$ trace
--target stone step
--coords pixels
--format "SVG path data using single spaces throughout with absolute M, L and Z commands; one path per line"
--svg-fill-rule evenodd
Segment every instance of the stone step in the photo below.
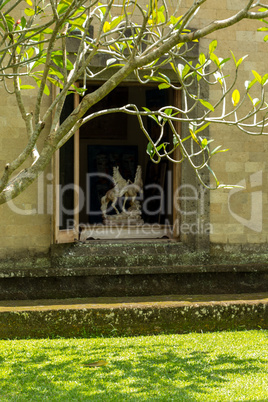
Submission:
M 115 297 L 131 297 L 178 294 L 183 295 L 260 293 L 268 291 L 268 273 L 267 248 L 260 248 L 257 254 L 249 245 L 238 247 L 235 252 L 227 246 L 223 249 L 216 245 L 208 252 L 195 251 L 181 243 L 168 240 L 104 241 L 100 242 L 93 240 L 85 244 L 80 242 L 73 244 L 56 244 L 52 246 L 49 255 L 22 258 L 10 259 L 0 262 L 0 300 L 22 300 Z
M 55 299 L 111 297 L 132 297 L 176 294 L 185 295 L 260 293 L 266 292 L 268 288 L 268 265 L 257 264 L 227 265 L 188 265 L 174 266 L 170 265 L 160 266 L 102 267 L 83 267 L 70 268 L 66 266 L 47 269 L 24 268 L 13 270 L 0 268 L 0 300 L 22 300 Z
M 164 333 L 204 332 L 209 331 L 252 329 L 268 329 L 268 293 L 256 293 L 250 294 L 198 295 L 176 295 L 137 297 L 122 297 L 44 300 L 30 300 L 0 301 L 0 338 L 5 339 L 25 338 L 62 337 L 126 336 L 149 335 Z

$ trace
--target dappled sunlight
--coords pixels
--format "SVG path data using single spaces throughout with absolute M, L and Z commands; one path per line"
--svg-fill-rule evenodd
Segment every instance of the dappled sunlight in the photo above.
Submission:
M 0 375 L 1 383 L 0 390 L 1 400 L 36 401 L 90 401 L 140 401 L 144 400 L 161 401 L 171 400 L 182 401 L 219 401 L 252 400 L 264 400 L 268 398 L 267 381 L 268 354 L 266 350 L 267 331 L 247 331 L 243 332 L 231 332 L 127 338 L 69 339 L 11 341 L 0 341 L 1 368 Z M 90 367 L 89 363 L 103 360 L 109 364 L 98 367 Z

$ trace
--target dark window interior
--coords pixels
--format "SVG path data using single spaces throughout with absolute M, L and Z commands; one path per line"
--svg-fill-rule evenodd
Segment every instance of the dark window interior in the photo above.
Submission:
M 72 184 L 74 181 L 74 141 L 73 137 L 65 143 L 60 149 L 60 166 L 59 185 L 60 192 L 59 196 L 60 202 L 60 221 L 59 223 L 60 229 L 66 229 L 68 225 L 70 229 L 71 220 L 73 221 L 74 216 L 72 212 L 74 208 L 74 194 Z M 74 100 L 73 94 L 70 94 L 66 99 L 63 110 L 61 115 L 60 122 L 63 122 L 69 115 L 73 110 Z
M 82 126 L 79 133 L 80 143 L 79 167 L 81 195 L 80 224 L 94 224 L 103 222 L 100 200 L 113 185 L 113 181 L 105 175 L 113 176 L 113 167 L 119 167 L 120 174 L 127 180 L 134 181 L 137 165 L 142 166 L 143 192 L 140 198 L 142 206 L 142 217 L 145 223 L 167 223 L 167 219 L 172 225 L 172 167 L 166 159 L 157 164 L 152 163 L 146 151 L 148 141 L 139 126 L 137 117 L 122 113 L 114 113 L 95 118 Z M 87 112 L 89 115 L 100 110 L 108 109 L 134 103 L 141 109 L 145 107 L 153 110 L 172 103 L 172 90 L 159 90 L 153 87 L 147 88 L 137 85 L 126 85 L 117 88 Z M 73 183 L 73 139 L 71 139 L 60 149 L 60 185 L 67 187 Z M 60 205 L 61 229 L 69 228 L 68 218 L 73 219 L 69 212 L 73 207 L 73 191 L 62 189 L 62 208 Z M 144 124 L 153 139 L 159 135 L 159 128 L 152 118 L 144 118 Z M 73 97 L 69 96 L 64 107 L 61 120 L 71 113 L 73 106 Z M 167 127 L 163 140 L 165 142 L 172 142 L 172 136 Z M 98 86 L 88 87 L 88 93 L 94 91 Z M 118 206 L 119 211 L 122 205 L 122 200 L 118 200 Z M 114 214 L 116 210 L 111 210 L 109 214 Z

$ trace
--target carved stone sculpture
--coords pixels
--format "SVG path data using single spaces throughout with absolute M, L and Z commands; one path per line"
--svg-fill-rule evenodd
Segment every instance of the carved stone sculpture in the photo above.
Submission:
M 141 207 L 140 202 L 136 199 L 138 194 L 143 193 L 142 168 L 138 164 L 135 176 L 134 182 L 132 182 L 123 178 L 119 171 L 119 167 L 113 167 L 113 175 L 114 187 L 107 192 L 101 199 L 101 209 L 104 219 L 104 223 L 108 224 L 127 223 L 142 223 L 141 214 Z M 120 212 L 116 206 L 117 200 L 122 197 L 124 197 L 124 200 L 122 208 L 122 212 Z M 116 215 L 107 215 L 107 211 L 110 204 L 116 212 Z M 131 203 L 127 210 L 126 208 L 127 200 Z

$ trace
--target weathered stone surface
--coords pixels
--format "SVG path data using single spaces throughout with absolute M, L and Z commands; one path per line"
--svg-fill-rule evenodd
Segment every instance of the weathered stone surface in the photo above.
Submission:
M 230 199 L 228 191 L 202 192 L 189 165 L 183 163 L 181 173 L 183 183 L 194 187 L 202 196 L 199 201 L 194 202 L 186 199 L 180 204 L 183 211 L 196 211 L 199 219 L 208 218 L 213 230 L 207 240 L 198 235 L 193 239 L 182 234 L 181 238 L 188 246 L 190 241 L 200 249 L 209 241 L 223 246 L 211 245 L 212 252 L 216 251 L 214 264 L 239 264 L 260 262 L 260 256 L 256 256 L 256 248 L 262 248 L 261 253 L 267 253 L 268 231 L 268 205 L 267 200 L 268 184 L 267 173 L 268 169 L 267 158 L 268 142 L 266 136 L 245 136 L 232 126 L 210 124 L 209 134 L 216 144 L 221 144 L 223 149 L 231 149 L 228 153 L 211 160 L 212 167 L 215 171 L 219 180 L 227 184 L 235 184 L 244 179 L 249 183 L 252 174 L 259 172 L 262 176 L 262 186 L 242 191 Z M 44 183 L 44 188 L 52 185 L 51 178 L 52 169 L 50 165 L 44 175 L 11 204 L 13 208 L 7 205 L 1 205 L 0 238 L 0 267 L 11 268 L 10 275 L 19 274 L 21 268 L 40 268 L 42 262 L 36 262 L 31 258 L 26 258 L 27 254 L 45 252 L 48 256 L 45 262 L 46 268 L 55 268 L 49 258 L 49 250 L 51 243 L 51 209 L 46 194 L 41 198 L 37 183 Z M 211 38 L 201 40 L 193 50 L 191 58 L 195 57 L 200 53 L 208 54 L 208 44 L 213 38 L 218 40 L 217 54 L 223 58 L 230 57 L 230 48 L 238 58 L 245 54 L 249 54 L 248 59 L 239 66 L 238 87 L 244 87 L 244 81 L 253 79 L 252 70 L 257 70 L 261 76 L 267 72 L 267 63 L 264 57 L 267 45 L 263 40 L 265 33 L 256 31 L 260 22 L 245 20 L 227 30 L 214 32 Z M 27 140 L 23 121 L 20 115 L 19 109 L 15 107 L 13 97 L 6 96 L 6 92 L 0 87 L 1 124 L 0 155 L 1 168 L 19 155 Z M 240 8 L 242 2 L 230 0 L 224 1 L 211 0 L 202 4 L 202 8 L 192 22 L 195 29 L 217 20 L 229 17 Z M 250 221 L 252 202 L 252 193 L 257 190 L 262 192 L 262 225 L 261 232 L 255 232 L 235 219 L 229 209 L 243 218 Z M 242 244 L 238 253 L 228 257 L 219 253 L 219 249 L 235 246 L 236 242 Z M 213 104 L 218 100 L 218 92 L 210 87 L 209 93 L 202 90 L 201 95 Z M 36 92 L 27 95 L 26 106 L 28 110 L 35 110 Z M 74 52 L 78 44 L 76 39 L 70 39 L 67 44 L 69 52 Z M 77 262 L 69 257 L 67 266 L 59 257 L 63 269 L 69 269 L 71 264 L 77 267 Z M 103 57 L 95 61 L 95 68 L 100 69 L 106 62 L 107 58 Z M 51 106 L 51 97 L 45 97 L 43 108 Z M 188 125 L 182 124 L 182 131 L 186 136 L 189 130 Z M 6 258 L 16 254 L 16 262 Z M 187 9 L 185 3 L 179 12 L 184 13 Z M 135 78 L 134 73 L 128 80 L 132 82 Z M 241 111 L 246 114 L 247 103 Z M 247 255 L 252 246 L 252 256 Z M 170 69 L 167 74 L 173 80 Z M 201 265 L 204 261 L 191 263 Z M 99 259 L 98 267 L 104 262 Z M 28 215 L 28 211 L 33 211 L 33 215 Z M 102 78 L 105 80 L 110 76 L 106 75 Z M 196 219 L 195 213 L 191 218 Z M 48 134 L 48 123 L 46 129 Z M 43 136 L 40 143 L 44 140 Z
M 262 250 L 246 252 L 240 248 L 225 249 L 219 248 L 211 254 L 187 249 L 183 244 L 175 242 L 134 242 L 130 243 L 94 242 L 86 244 L 79 243 L 75 244 L 55 245 L 49 255 L 22 259 L 10 259 L 0 264 L 0 300 L 23 299 L 85 297 L 140 296 L 171 294 L 195 294 L 261 292 L 268 290 L 268 266 L 267 255 Z
M 230 272 L 190 273 L 143 273 L 137 274 L 131 273 L 119 274 L 115 274 L 95 275 L 64 276 L 6 278 L 0 280 L 0 296 L 1 300 L 8 300 L 12 299 L 19 300 L 35 299 L 95 297 L 117 297 L 140 296 L 147 296 L 171 294 L 179 294 L 183 295 L 188 294 L 214 294 L 256 292 L 263 292 L 267 290 L 268 286 L 268 272 L 244 272 L 234 273 Z
M 208 331 L 268 328 L 268 294 L 243 295 L 203 296 L 170 296 L 143 298 L 127 298 L 56 300 L 42 300 L 31 302 L 0 302 L 0 339 L 54 337 L 58 336 L 69 337 L 118 336 L 149 335 L 163 333 L 183 333 L 193 331 Z

